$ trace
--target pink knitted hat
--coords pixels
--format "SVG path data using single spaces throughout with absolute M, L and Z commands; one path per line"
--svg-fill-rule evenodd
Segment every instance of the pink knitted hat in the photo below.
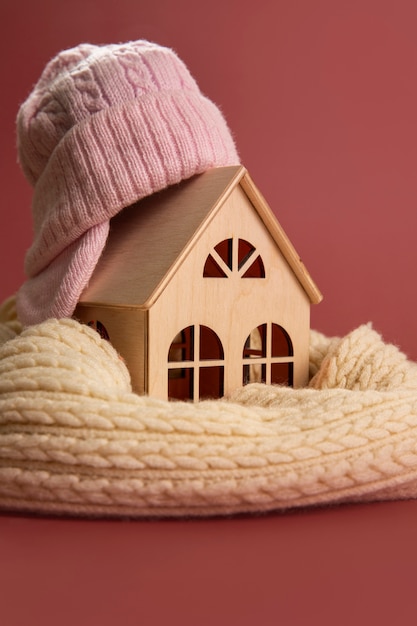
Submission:
M 88 282 L 106 242 L 110 219 L 122 209 L 142 198 L 212 167 L 238 164 L 239 160 L 231 134 L 219 109 L 203 95 L 185 65 L 172 50 L 143 40 L 119 45 L 99 46 L 84 44 L 58 54 L 46 67 L 34 89 L 19 111 L 17 125 L 19 159 L 25 175 L 34 188 L 33 206 L 34 240 L 25 260 L 25 270 L 28 278 L 17 295 L 18 316 L 24 325 L 34 324 L 51 317 L 66 317 L 72 314 L 81 293 Z

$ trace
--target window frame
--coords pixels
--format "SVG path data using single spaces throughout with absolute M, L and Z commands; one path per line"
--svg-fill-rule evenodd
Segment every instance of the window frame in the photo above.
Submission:
M 231 237 L 221 241 L 216 244 L 206 258 L 203 270 L 203 278 L 229 278 L 233 275 L 237 275 L 241 278 L 248 279 L 265 279 L 266 276 L 265 267 L 262 256 L 254 245 L 245 239 L 238 237 Z M 250 275 L 250 269 L 254 269 L 254 275 Z
M 170 380 L 181 378 L 186 379 L 184 386 L 188 384 L 188 394 L 180 399 L 197 401 L 206 398 L 201 398 L 201 370 L 210 368 L 217 369 L 219 377 L 219 387 L 218 392 L 208 397 L 221 398 L 224 394 L 224 366 L 225 362 L 223 345 L 217 333 L 211 328 L 205 325 L 199 324 L 194 324 L 182 329 L 174 338 L 169 347 L 167 364 L 168 366 L 168 399 L 173 399 L 176 397 L 170 394 Z M 200 358 L 203 351 L 202 342 L 203 335 L 206 330 L 210 331 L 204 341 L 215 340 L 218 345 L 220 358 Z M 176 349 L 182 349 L 190 354 L 190 358 L 180 359 L 170 359 L 170 355 Z M 186 342 L 176 342 L 175 340 L 179 335 L 190 330 L 190 340 L 193 344 L 187 347 Z M 177 371 L 185 375 L 176 377 L 171 374 Z
M 252 330 L 245 341 L 242 353 L 242 359 L 243 369 L 242 380 L 243 386 L 252 382 L 261 382 L 267 384 L 280 384 L 275 382 L 272 373 L 272 365 L 277 364 L 288 365 L 288 382 L 286 386 L 293 387 L 294 383 L 294 365 L 295 359 L 293 345 L 292 341 L 287 331 L 280 325 L 275 322 L 269 321 L 259 325 Z M 278 355 L 273 356 L 273 337 L 274 327 L 280 330 L 286 341 L 288 349 L 288 354 Z M 260 349 L 249 347 L 246 346 L 253 332 L 257 331 L 261 328 L 265 328 L 265 336 L 261 338 L 262 345 Z M 250 366 L 261 366 L 261 381 L 250 381 Z

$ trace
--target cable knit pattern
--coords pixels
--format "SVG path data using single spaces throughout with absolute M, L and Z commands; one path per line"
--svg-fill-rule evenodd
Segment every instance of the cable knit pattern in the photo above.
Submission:
M 0 350 L 0 509 L 97 516 L 196 516 L 270 510 L 332 502 L 409 497 L 417 496 L 417 367 L 393 346 L 384 344 L 380 336 L 367 325 L 357 329 L 342 339 L 329 339 L 313 331 L 311 338 L 311 387 L 297 390 L 254 384 L 241 388 L 230 399 L 196 403 L 168 402 L 132 394 L 128 372 L 113 348 L 94 331 L 70 319 L 49 320 L 20 333 L 17 326 L 13 329 L 14 308 L 11 300 L 0 309 L 0 336 L 4 342 Z
M 34 188 L 33 203 L 34 240 L 25 258 L 25 270 L 28 278 L 19 291 L 17 304 L 20 321 L 27 326 L 52 317 L 70 317 L 83 290 L 90 278 L 107 240 L 110 219 L 124 208 L 147 196 L 211 168 L 239 164 L 239 159 L 232 135 L 219 108 L 202 93 L 185 65 L 173 50 L 150 42 L 141 40 L 119 44 L 101 45 L 83 44 L 61 52 L 47 64 L 39 80 L 19 110 L 17 121 L 18 156 L 23 172 Z

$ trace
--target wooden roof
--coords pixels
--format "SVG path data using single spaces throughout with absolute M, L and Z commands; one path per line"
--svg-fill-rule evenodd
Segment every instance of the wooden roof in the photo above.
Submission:
M 230 166 L 210 170 L 146 198 L 120 212 L 111 222 L 108 241 L 89 284 L 80 298 L 80 302 L 120 306 L 135 306 L 149 308 L 180 265 L 184 257 L 222 205 L 227 197 L 237 185 L 241 186 L 309 297 L 312 303 L 319 303 L 322 296 L 276 218 L 243 166 Z M 131 268 L 138 269 L 132 273 Z

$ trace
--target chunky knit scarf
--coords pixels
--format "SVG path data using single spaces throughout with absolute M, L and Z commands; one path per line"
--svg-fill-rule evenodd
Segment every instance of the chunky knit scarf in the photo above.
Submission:
M 308 388 L 299 390 L 255 384 L 244 387 L 227 400 L 192 403 L 162 401 L 132 394 L 127 369 L 112 347 L 94 331 L 70 319 L 46 321 L 21 332 L 14 313 L 14 300 L 9 300 L 0 311 L 0 509 L 7 510 L 88 516 L 203 516 L 284 509 L 322 503 L 416 497 L 417 493 L 417 368 L 393 345 L 386 345 L 370 326 L 361 326 L 342 339 L 329 339 L 314 331 L 311 335 L 311 380 Z

